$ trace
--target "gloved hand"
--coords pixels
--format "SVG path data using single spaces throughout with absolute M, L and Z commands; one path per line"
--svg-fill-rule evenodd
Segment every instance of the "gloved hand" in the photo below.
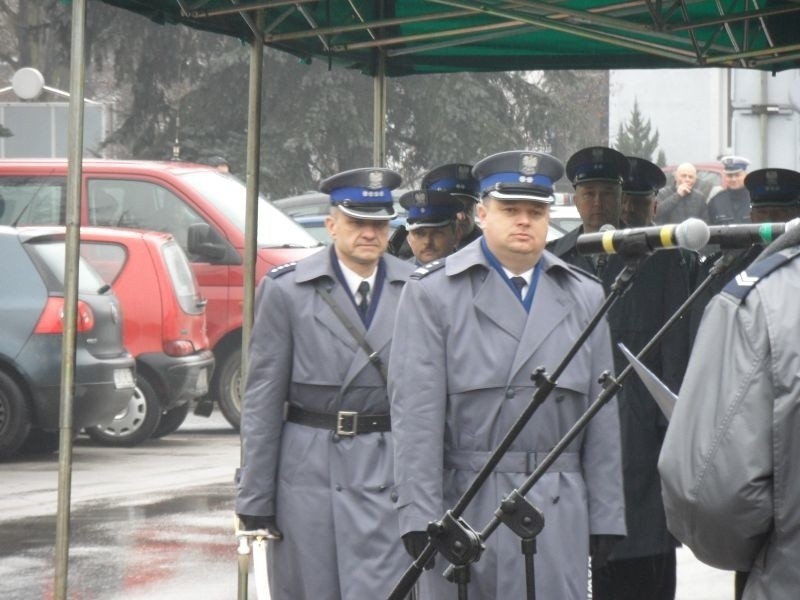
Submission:
M 429 540 L 427 532 L 423 531 L 410 531 L 402 536 L 402 541 L 407 552 L 412 558 L 416 559 L 421 554 L 428 543 Z M 435 564 L 435 559 L 433 555 L 425 566 L 425 570 L 429 570 L 433 568 Z
M 280 540 L 283 536 L 276 523 L 276 519 L 274 515 L 266 516 L 258 516 L 241 514 L 237 514 L 237 516 L 241 522 L 244 529 L 248 531 L 263 530 L 267 531 L 270 537 Z
M 617 535 L 590 535 L 590 555 L 592 559 L 592 566 L 598 568 L 605 566 L 614 546 L 624 537 Z

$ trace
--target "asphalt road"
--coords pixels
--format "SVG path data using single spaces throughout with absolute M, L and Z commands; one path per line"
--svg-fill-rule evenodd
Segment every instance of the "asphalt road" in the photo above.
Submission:
M 239 437 L 217 413 L 209 419 L 191 416 L 179 431 L 161 440 L 150 441 L 135 448 L 102 448 L 81 437 L 76 440 L 73 454 L 71 534 L 68 586 L 70 600 L 231 600 L 237 596 L 236 543 L 233 533 L 233 475 L 239 463 Z M 56 491 L 58 479 L 58 464 L 55 456 L 26 458 L 0 464 L 0 600 L 48 600 L 53 598 Z M 704 566 L 683 548 L 678 553 L 678 600 L 732 600 L 733 575 Z

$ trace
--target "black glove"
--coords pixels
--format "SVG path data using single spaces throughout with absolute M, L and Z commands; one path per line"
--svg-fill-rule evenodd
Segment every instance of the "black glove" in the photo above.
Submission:
M 402 536 L 402 540 L 407 553 L 416 560 L 423 551 L 429 541 L 427 532 L 423 531 L 410 531 Z M 433 568 L 435 564 L 435 559 L 433 555 L 425 566 L 425 570 L 429 570 Z
M 592 568 L 601 568 L 605 566 L 614 546 L 624 537 L 617 535 L 590 535 L 590 555 L 592 559 Z
M 267 531 L 270 536 L 276 539 L 282 539 L 282 532 L 277 528 L 276 519 L 274 515 L 266 516 L 260 516 L 237 514 L 237 516 L 241 522 L 243 527 L 247 531 L 263 530 Z

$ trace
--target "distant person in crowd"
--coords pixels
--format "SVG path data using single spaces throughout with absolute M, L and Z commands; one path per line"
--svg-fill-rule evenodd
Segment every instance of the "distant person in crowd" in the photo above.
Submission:
M 657 458 L 668 423 L 655 401 L 638 378 L 628 378 L 617 395 L 622 442 L 627 537 L 614 545 L 606 560 L 592 560 L 592 597 L 596 600 L 673 600 L 676 592 L 676 541 L 667 531 L 657 470 Z M 548 244 L 548 249 L 563 260 L 595 274 L 601 279 L 607 294 L 627 261 L 618 254 L 586 256 L 577 253 L 576 242 L 579 234 L 597 232 L 605 223 L 616 228 L 648 225 L 652 214 L 650 200 L 665 182 L 664 174 L 655 164 L 640 158 L 627 158 L 615 150 L 603 147 L 589 147 L 576 152 L 567 162 L 566 171 L 575 188 L 575 203 L 584 224 L 579 228 Z M 683 250 L 662 250 L 643 259 L 631 287 L 612 307 L 607 318 L 613 339 L 638 354 L 689 296 L 693 288 L 697 265 L 697 253 Z M 690 351 L 688 319 L 681 319 L 665 335 L 655 351 L 645 356 L 644 363 L 675 392 L 679 388 Z M 618 375 L 629 363 L 614 344 L 614 368 Z
M 475 217 L 475 209 L 479 199 L 479 185 L 472 173 L 472 165 L 460 163 L 452 163 L 437 167 L 427 172 L 422 178 L 421 187 L 425 189 L 448 192 L 462 202 L 463 210 L 458 217 L 460 233 L 459 250 L 481 236 L 481 228 L 477 225 Z
M 544 251 L 554 184 L 565 169 L 558 159 L 539 152 L 509 151 L 487 157 L 474 166 L 473 173 L 481 183 L 482 199 L 477 208 L 484 236 L 438 263 L 420 268 L 412 275 L 401 296 L 389 368 L 392 422 L 394 426 L 398 503 L 403 541 L 410 555 L 417 557 L 428 541 L 426 526 L 453 506 L 536 392 L 531 376 L 539 365 L 556 365 L 563 357 L 603 299 L 603 290 L 595 279 Z M 535 485 L 526 497 L 544 513 L 545 525 L 537 540 L 535 563 L 536 596 L 543 599 L 585 600 L 588 584 L 587 566 L 589 549 L 596 553 L 606 537 L 624 535 L 619 425 L 614 398 L 603 407 Z M 465 521 L 479 529 L 488 522 L 507 494 L 520 485 L 600 392 L 598 376 L 612 365 L 607 325 L 602 322 L 564 371 L 550 399 L 542 404 L 464 512 Z M 479 561 L 470 565 L 469 600 L 501 600 L 527 597 L 524 561 L 518 536 L 502 526 L 489 539 Z M 420 583 L 427 600 L 456 598 L 456 586 L 442 577 L 439 559 L 434 570 L 423 575 Z
M 679 165 L 674 173 L 674 181 L 672 185 L 661 190 L 658 194 L 656 201 L 656 208 L 655 223 L 660 224 L 679 223 L 691 217 L 699 218 L 707 222 L 709 218 L 706 200 L 702 193 L 694 188 L 697 181 L 697 169 L 690 163 L 686 162 Z
M 462 202 L 447 192 L 428 190 L 415 190 L 405 193 L 400 199 L 400 204 L 408 212 L 405 227 L 408 232 L 407 241 L 413 253 L 415 263 L 419 266 L 443 258 L 457 249 L 461 231 L 458 225 L 457 216 L 463 209 Z
M 231 172 L 229 163 L 224 157 L 220 156 L 211 156 L 205 163 L 215 168 L 219 171 L 226 174 Z
M 737 571 L 736 595 L 743 600 L 794 599 L 800 591 L 800 453 L 800 378 L 798 374 L 800 351 L 797 336 L 800 326 L 800 229 L 794 229 L 777 239 L 738 277 L 729 281 L 723 291 L 712 299 L 705 312 L 658 462 L 669 530 L 703 562 L 717 568 Z
M 782 223 L 800 216 L 800 172 L 786 169 L 761 169 L 749 173 L 744 179 L 744 184 L 750 194 L 750 222 L 755 223 Z M 707 287 L 692 307 L 692 329 L 693 335 L 697 332 L 704 310 L 711 298 L 720 292 L 730 280 L 743 271 L 753 262 L 763 249 L 763 244 L 755 244 L 749 248 L 726 250 L 735 254 L 735 258 L 719 277 Z M 723 253 L 716 248 L 702 263 L 698 281 L 705 279 L 710 269 Z
M 622 191 L 620 220 L 626 227 L 640 227 L 653 225 L 656 207 L 656 195 L 666 182 L 666 177 L 661 169 L 653 163 L 641 158 L 628 156 L 630 169 L 622 184 Z
M 720 225 L 749 222 L 750 212 L 750 194 L 744 183 L 747 168 L 750 161 L 745 158 L 737 156 L 727 156 L 720 159 L 724 169 L 724 176 L 726 188 L 715 195 L 708 202 L 709 225 Z
M 382 167 L 348 170 L 323 180 L 320 190 L 330 196 L 331 208 L 325 223 L 333 241 L 329 249 L 270 270 L 261 282 L 257 294 L 241 423 L 243 465 L 237 477 L 238 489 L 235 510 L 246 529 L 265 529 L 273 534 L 267 554 L 271 598 L 297 600 L 359 600 L 385 598 L 405 570 L 406 559 L 399 532 L 393 474 L 393 450 L 386 369 L 392 346 L 392 334 L 400 293 L 414 267 L 384 253 L 389 233 L 389 221 L 396 216 L 391 191 L 400 185 L 400 175 Z

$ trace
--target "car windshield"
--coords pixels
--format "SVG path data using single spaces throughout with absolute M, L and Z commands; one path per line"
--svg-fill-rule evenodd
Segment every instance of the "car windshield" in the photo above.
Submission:
M 28 248 L 36 254 L 39 259 L 39 264 L 44 266 L 49 271 L 51 276 L 63 286 L 65 278 L 65 243 L 61 241 L 27 243 Z M 100 276 L 82 257 L 78 262 L 78 285 L 80 293 L 89 294 L 98 294 L 109 287 Z
M 246 203 L 246 186 L 235 177 L 212 171 L 203 171 L 184 174 L 185 179 L 206 199 L 243 231 L 245 227 Z M 318 246 L 319 242 L 290 218 L 265 199 L 259 195 L 257 234 L 257 246 L 262 247 L 300 247 L 304 248 Z

